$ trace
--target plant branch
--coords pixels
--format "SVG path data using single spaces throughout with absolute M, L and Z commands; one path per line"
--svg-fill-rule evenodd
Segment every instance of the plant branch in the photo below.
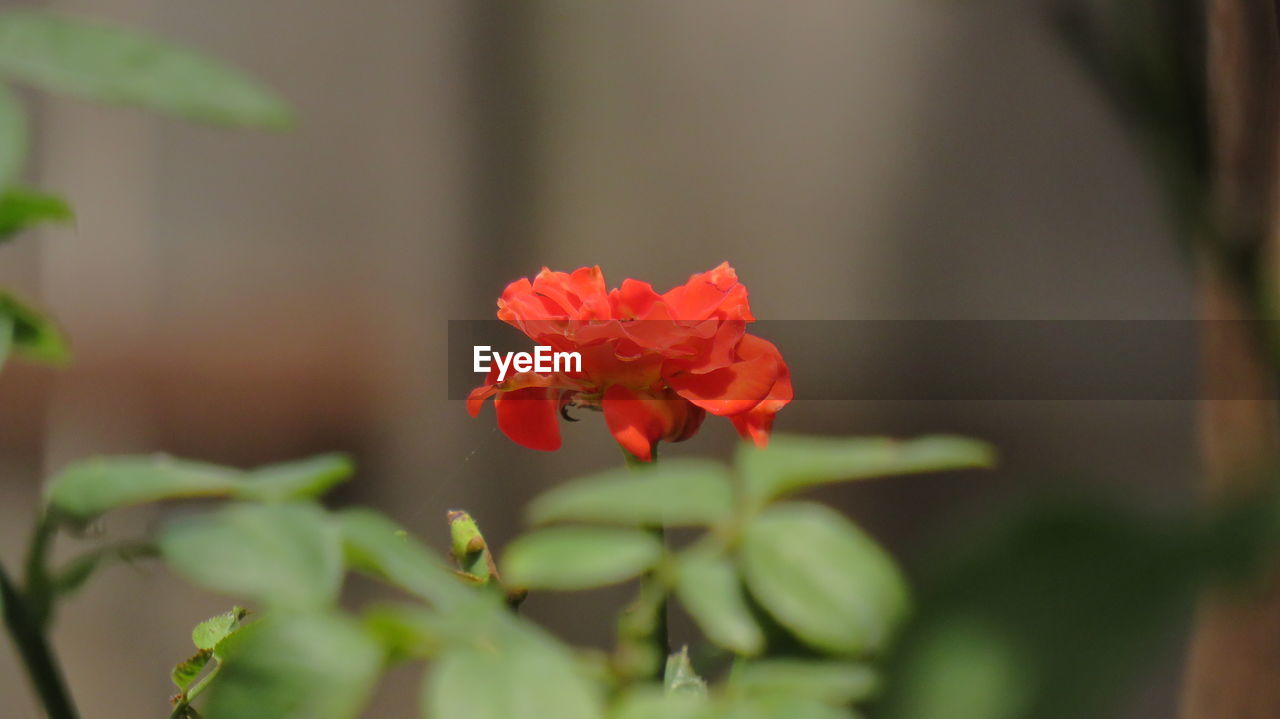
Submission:
M 48 626 L 52 611 L 53 598 L 47 568 L 48 554 L 57 526 L 48 513 L 42 512 L 34 528 L 26 559 L 23 589 L 28 613 L 41 629 Z
M 6 627 L 13 640 L 32 683 L 49 719 L 77 719 L 78 715 L 59 668 L 47 642 L 42 625 L 32 616 L 25 599 L 11 580 L 4 568 L 0 565 L 0 601 L 3 605 L 3 614 Z
M 619 624 L 619 649 L 622 654 L 623 673 L 628 676 L 640 675 L 662 681 L 666 659 L 670 653 L 667 602 L 668 589 L 655 570 L 647 573 L 641 578 L 639 594 L 625 612 Z M 627 467 L 633 472 L 642 474 L 657 463 L 656 445 L 650 462 L 641 462 L 628 451 L 623 450 Z M 647 528 L 660 543 L 665 544 L 665 529 L 661 524 Z

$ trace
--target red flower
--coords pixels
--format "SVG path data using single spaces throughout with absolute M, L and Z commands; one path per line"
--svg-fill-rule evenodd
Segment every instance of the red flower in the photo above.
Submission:
M 560 352 L 580 352 L 582 360 L 581 372 L 517 373 L 498 383 L 496 367 L 484 385 L 473 390 L 468 399 L 468 411 L 475 417 L 488 397 L 493 396 L 500 429 L 513 441 L 533 449 L 556 450 L 561 444 L 557 415 L 574 406 L 601 409 L 612 435 L 629 453 L 648 462 L 658 441 L 681 441 L 695 434 L 707 413 L 728 417 L 741 435 L 761 447 L 767 443 L 774 415 L 794 397 L 788 369 L 775 345 L 744 330 L 753 321 L 747 291 L 727 262 L 712 270 L 692 276 L 687 283 L 660 295 L 647 283 L 627 278 L 618 289 L 607 290 L 600 267 L 584 267 L 567 274 L 544 269 L 531 281 L 523 278 L 508 285 L 498 302 L 498 318 L 517 328 L 536 343 Z

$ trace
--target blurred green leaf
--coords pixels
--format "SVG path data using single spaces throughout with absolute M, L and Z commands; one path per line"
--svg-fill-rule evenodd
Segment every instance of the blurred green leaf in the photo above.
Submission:
M 219 511 L 174 522 L 163 531 L 158 540 L 162 555 L 176 571 L 194 583 L 217 592 L 254 599 L 270 606 L 291 609 L 313 609 L 331 606 L 336 600 L 342 577 L 341 535 L 336 523 L 318 506 L 307 504 L 260 505 L 243 504 L 229 506 Z
M 609 471 L 561 485 L 541 495 L 530 504 L 528 514 L 533 522 L 539 524 L 561 521 L 585 521 L 636 526 L 659 525 L 672 526 L 713 524 L 729 516 L 733 510 L 733 498 L 728 472 L 720 463 L 704 460 L 675 459 L 662 462 L 641 472 L 625 469 Z
M 642 530 L 569 527 L 555 527 L 532 532 L 516 539 L 507 548 L 503 556 L 502 574 L 510 585 L 531 589 L 577 590 L 598 587 L 628 580 L 653 567 L 663 555 L 663 545 L 653 534 Z
M 20 177 L 27 151 L 27 126 L 25 114 L 22 104 L 7 85 L 0 83 L 0 188 L 5 188 Z M 3 242 L 3 233 L 0 233 L 0 242 Z
M 54 478 L 47 489 L 48 506 L 60 517 L 81 524 L 88 523 L 101 514 L 116 509 L 161 500 L 194 497 L 229 496 L 236 490 L 241 472 L 237 470 L 210 464 L 174 458 L 163 455 L 98 457 L 72 463 Z
M 339 517 L 347 563 L 353 568 L 369 573 L 431 602 L 440 608 L 450 608 L 473 600 L 475 593 L 460 583 L 454 573 L 445 568 L 437 554 L 427 549 L 393 522 L 377 512 L 365 509 L 355 509 L 342 512 Z
M 608 715 L 610 719 L 710 719 L 714 716 L 711 703 L 703 697 L 686 694 L 669 695 L 659 686 L 645 686 L 630 691 L 623 695 L 615 704 Z
M 240 638 L 228 652 L 218 677 L 205 694 L 207 701 L 200 713 L 207 719 L 345 719 L 358 716 L 369 698 L 382 665 L 383 654 L 377 643 L 356 623 L 338 614 L 276 615 L 256 623 L 238 633 Z
M 915 473 L 990 467 L 995 463 L 995 451 L 986 443 L 966 438 L 947 436 L 932 436 L 909 440 L 875 437 L 853 438 L 783 436 L 775 436 L 765 450 L 748 449 L 740 452 L 738 464 L 749 493 L 757 503 L 763 503 L 786 494 L 814 486 L 846 481 Z
M 354 465 L 350 457 L 344 454 L 330 453 L 299 460 L 259 467 L 246 473 L 245 480 L 235 491 L 235 496 L 243 500 L 265 502 L 280 502 L 314 498 L 322 495 L 335 485 L 348 479 L 354 471 Z
M 213 650 L 217 645 L 237 628 L 240 622 L 246 615 L 246 611 L 239 607 L 233 607 L 233 609 L 225 613 L 214 616 L 202 622 L 193 629 L 192 640 L 196 647 L 203 650 Z
M 712 716 L 716 719 L 856 719 L 857 715 L 848 709 L 832 706 L 812 697 L 795 694 L 773 694 L 751 697 L 739 697 L 726 700 L 723 707 Z
M 863 663 L 793 659 L 768 659 L 738 662 L 734 667 L 730 681 L 733 690 L 749 696 L 764 694 L 789 694 L 814 698 L 830 704 L 844 705 L 869 699 L 880 687 L 879 675 L 869 666 Z
M 904 579 L 891 557 L 876 542 L 840 514 L 824 506 L 807 503 L 787 503 L 770 506 L 749 524 L 742 549 L 743 570 L 752 595 L 776 620 L 812 647 L 842 654 L 873 653 L 883 648 L 907 612 L 908 592 Z
M 60 197 L 33 189 L 17 186 L 11 186 L 0 192 L 0 244 L 19 232 L 39 224 L 53 222 L 67 222 L 74 219 L 74 212 L 68 203 Z
M 63 519 L 82 525 L 108 511 L 155 501 L 199 497 L 226 497 L 267 502 L 277 502 L 311 498 L 349 476 L 353 465 L 345 455 L 327 454 L 304 460 L 268 466 L 248 471 L 163 455 L 100 457 L 72 463 L 53 479 L 47 491 L 49 507 Z
M 763 649 L 765 640 L 763 633 L 753 616 L 745 598 L 740 580 L 732 563 L 710 552 L 691 550 L 678 556 L 676 593 L 683 605 L 705 634 L 714 643 L 742 655 L 755 655 Z
M 922 583 L 920 609 L 888 666 L 884 716 L 897 719 L 1087 719 L 1108 715 L 1125 684 L 1136 678 L 1156 651 L 1172 644 L 1185 621 L 1204 570 L 1223 562 L 1233 565 L 1244 544 L 1220 535 L 1220 531 L 1235 534 L 1250 521 L 1234 513 L 1205 533 L 1198 522 L 1179 517 L 1158 520 L 1114 507 L 1073 501 L 1048 503 L 1015 512 L 1003 512 L 980 531 L 946 538 L 942 549 L 931 554 L 937 567 Z M 1275 529 L 1279 517 L 1272 497 L 1257 505 L 1269 526 Z M 1248 530 L 1250 544 L 1267 535 Z
M 448 632 L 442 631 L 441 623 L 447 620 L 437 613 L 429 611 L 419 605 L 391 604 L 381 604 L 368 609 L 364 614 L 363 619 L 366 630 L 380 642 L 389 656 L 394 660 L 430 658 L 437 655 L 446 641 Z
M 10 351 L 25 359 L 55 365 L 65 364 L 69 360 L 70 355 L 61 333 L 53 322 L 34 309 L 22 303 L 10 294 L 0 290 L 0 316 L 8 317 Z
M 175 666 L 171 672 L 171 681 L 182 691 L 186 691 L 200 674 L 211 659 L 211 650 L 200 650 L 194 655 Z
M 11 10 L 0 14 L 0 74 L 49 90 L 104 102 L 134 105 L 189 119 L 217 124 L 282 128 L 292 124 L 288 107 L 276 95 L 240 71 L 198 53 L 129 29 L 37 10 Z
M 571 655 L 558 645 L 531 632 L 508 631 L 488 641 L 450 651 L 433 665 L 423 692 L 422 715 L 431 719 L 461 718 L 478 719 L 597 719 L 603 715 L 600 698 L 595 687 L 580 673 Z

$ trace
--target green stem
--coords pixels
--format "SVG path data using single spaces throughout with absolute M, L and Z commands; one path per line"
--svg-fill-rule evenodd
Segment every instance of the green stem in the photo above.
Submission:
M 666 659 L 670 653 L 667 597 L 668 589 L 654 570 L 641 577 L 639 594 L 627 611 L 631 616 L 624 620 L 620 628 L 620 639 L 632 645 L 632 654 L 638 657 L 639 666 L 644 668 L 644 674 L 662 681 Z M 657 454 L 655 445 L 650 462 L 641 462 L 629 452 L 623 450 L 627 467 L 634 472 L 645 472 L 657 463 Z M 661 543 L 665 544 L 665 528 L 660 524 L 647 528 Z
M 25 563 L 24 590 L 27 610 L 31 618 L 42 628 L 47 627 L 52 614 L 53 599 L 47 566 L 48 554 L 57 526 L 47 513 L 42 513 L 34 528 Z
M 194 708 L 190 707 L 191 702 L 203 692 L 217 675 L 221 668 L 221 663 L 216 660 L 212 669 L 193 686 L 189 689 L 175 705 L 170 715 L 170 719 L 183 719 L 195 713 Z
M 32 683 L 49 719 L 77 719 L 78 715 L 46 638 L 42 627 L 32 615 L 24 598 L 18 591 L 4 568 L 0 565 L 0 602 L 2 602 L 5 625 L 12 638 Z

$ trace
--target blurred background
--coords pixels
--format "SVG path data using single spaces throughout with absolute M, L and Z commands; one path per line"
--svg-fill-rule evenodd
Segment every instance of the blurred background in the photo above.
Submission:
M 77 362 L 65 373 L 14 364 L 0 380 L 0 558 L 17 561 L 45 477 L 73 458 L 95 453 L 162 451 L 245 466 L 335 449 L 355 453 L 361 472 L 334 500 L 377 506 L 443 548 L 445 510 L 465 506 L 499 546 L 521 526 L 520 506 L 554 481 L 618 464 L 617 448 L 596 416 L 565 429 L 565 450 L 549 455 L 522 449 L 496 432 L 491 410 L 472 421 L 445 384 L 447 320 L 488 318 L 505 283 L 540 269 L 600 264 L 612 284 L 636 276 L 664 289 L 728 259 L 751 290 L 755 315 L 771 319 L 1182 319 L 1194 316 L 1190 278 L 1155 183 L 1112 109 L 1046 23 L 1044 7 L 1028 0 L 898 0 L 527 2 L 63 0 L 45 4 L 156 31 L 232 61 L 280 90 L 302 117 L 297 131 L 278 135 L 219 131 L 42 95 L 36 105 L 35 180 L 77 207 L 78 224 L 5 249 L 0 282 L 41 300 L 71 336 Z M 805 401 L 780 414 L 779 431 L 839 434 L 964 433 L 988 439 L 1003 453 L 1001 470 L 843 487 L 824 492 L 915 566 L 940 531 L 1047 488 L 1063 493 L 1098 487 L 1136 505 L 1175 508 L 1189 504 L 1196 476 L 1192 403 L 1187 401 Z M 227 603 L 193 590 L 154 566 L 111 568 L 63 611 L 54 637 L 87 715 L 105 719 L 162 715 L 170 693 L 169 668 L 189 653 L 189 628 Z M 608 643 L 620 590 L 594 594 L 587 610 L 568 615 L 565 597 L 534 596 L 530 614 L 580 643 Z M 1177 645 L 1126 703 L 1125 717 L 1167 717 L 1174 712 L 1182 655 Z M 15 658 L 0 651 L 0 715 L 36 716 Z M 709 421 L 695 441 L 669 448 L 670 455 L 728 456 L 736 441 L 728 422 Z M 417 677 L 395 673 L 372 714 L 399 716 Z M 141 511 L 110 519 L 94 531 L 123 536 L 152 526 L 160 517 Z M 904 371 L 928 375 L 930 358 L 904 357 Z

